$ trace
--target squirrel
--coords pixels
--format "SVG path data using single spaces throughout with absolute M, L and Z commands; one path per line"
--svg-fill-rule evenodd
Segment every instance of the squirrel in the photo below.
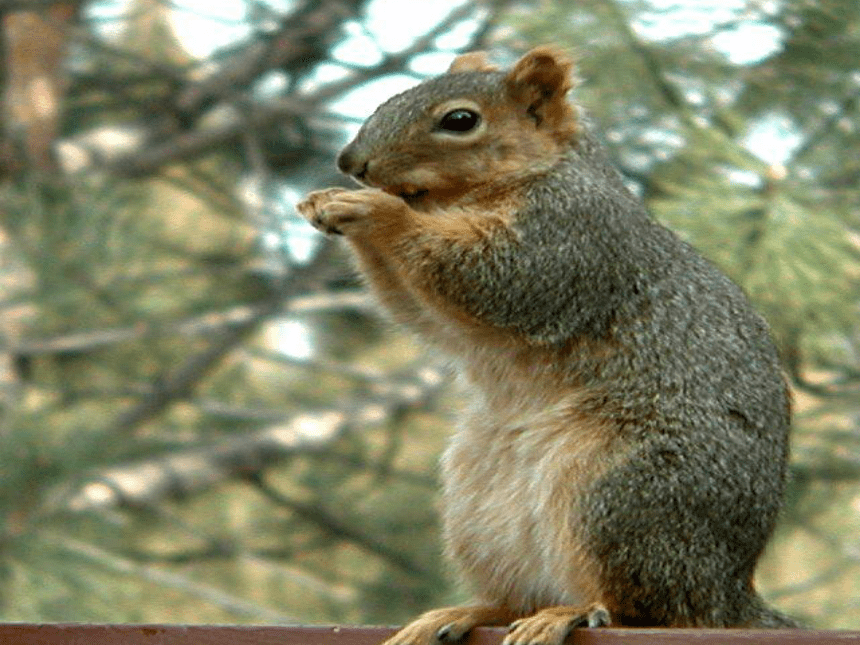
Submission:
M 791 398 L 769 330 L 738 286 L 676 235 L 653 220 L 608 159 L 584 110 L 566 98 L 575 83 L 573 61 L 560 49 L 544 45 L 527 52 L 507 71 L 499 71 L 481 51 L 457 56 L 449 70 L 383 102 L 338 156 L 337 167 L 365 187 L 358 189 L 331 188 L 310 193 L 296 208 L 320 231 L 344 236 L 374 296 L 392 318 L 450 356 L 472 398 L 441 459 L 443 537 L 446 553 L 475 593 L 475 604 L 429 611 L 387 640 L 385 645 L 420 645 L 461 640 L 473 627 L 510 625 L 504 645 L 559 645 L 579 626 L 798 627 L 796 622 L 768 606 L 753 588 L 753 571 L 779 515 L 786 477 Z

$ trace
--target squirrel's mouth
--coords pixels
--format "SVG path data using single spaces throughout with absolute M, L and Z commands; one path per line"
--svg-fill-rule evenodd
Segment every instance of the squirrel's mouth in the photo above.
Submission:
M 414 202 L 419 200 L 428 194 L 429 190 L 412 185 L 400 185 L 398 186 L 392 186 L 384 188 L 385 192 L 399 197 L 408 202 Z
M 408 202 L 419 200 L 428 194 L 428 190 L 424 189 L 415 189 L 413 190 L 403 190 L 397 193 L 401 198 Z

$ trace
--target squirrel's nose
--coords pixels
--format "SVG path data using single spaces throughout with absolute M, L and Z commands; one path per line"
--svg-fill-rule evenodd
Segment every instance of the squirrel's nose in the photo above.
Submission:
M 363 178 L 367 171 L 367 161 L 357 156 L 354 152 L 351 146 L 347 145 L 338 156 L 336 161 L 338 169 L 345 174 L 350 175 L 360 180 Z

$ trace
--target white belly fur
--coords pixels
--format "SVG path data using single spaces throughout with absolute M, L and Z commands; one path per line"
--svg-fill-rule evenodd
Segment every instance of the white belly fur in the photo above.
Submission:
M 578 415 L 574 396 L 547 409 L 517 410 L 502 417 L 488 414 L 486 407 L 473 412 L 454 436 L 442 459 L 444 533 L 447 551 L 483 601 L 504 604 L 524 614 L 551 605 L 581 605 L 599 600 L 600 590 L 596 564 L 582 545 L 577 531 L 578 503 L 581 491 L 603 472 L 612 431 Z

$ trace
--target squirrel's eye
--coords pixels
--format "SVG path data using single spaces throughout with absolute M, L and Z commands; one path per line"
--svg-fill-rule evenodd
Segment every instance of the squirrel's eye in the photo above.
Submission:
M 452 132 L 464 133 L 474 129 L 480 122 L 480 115 L 471 110 L 461 108 L 453 110 L 444 115 L 439 122 L 438 127 L 440 130 L 444 130 Z

